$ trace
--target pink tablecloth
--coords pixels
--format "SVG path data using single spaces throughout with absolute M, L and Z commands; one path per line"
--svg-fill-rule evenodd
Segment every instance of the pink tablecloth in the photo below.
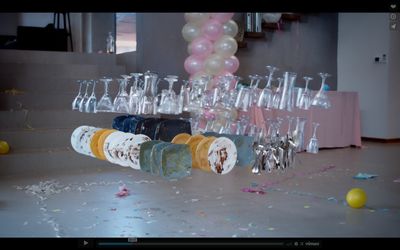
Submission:
M 317 130 L 317 137 L 319 141 L 320 148 L 326 148 L 345 147 L 353 145 L 356 146 L 361 147 L 361 138 L 360 115 L 358 92 L 346 92 L 328 91 L 327 93 L 332 105 L 331 109 L 324 109 L 313 107 L 309 110 L 301 110 L 295 108 L 293 112 L 290 112 L 278 110 L 262 110 L 259 108 L 253 108 L 251 115 L 251 120 L 259 127 L 266 126 L 266 119 L 280 117 L 285 119 L 281 127 L 281 133 L 287 131 L 288 122 L 286 118 L 288 115 L 294 117 L 303 117 L 307 119 L 305 127 L 305 142 L 307 144 L 312 135 L 312 122 L 318 122 L 320 125 Z M 292 130 L 295 125 L 295 119 L 292 125 Z

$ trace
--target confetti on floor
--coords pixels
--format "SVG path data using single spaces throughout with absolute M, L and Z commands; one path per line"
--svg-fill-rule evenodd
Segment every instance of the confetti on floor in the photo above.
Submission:
M 241 191 L 243 192 L 254 193 L 262 195 L 264 195 L 267 193 L 265 192 L 264 191 L 260 189 L 246 188 L 242 188 Z
M 304 208 L 307 209 L 311 207 L 309 205 L 305 205 Z
M 376 177 L 377 177 L 379 176 L 375 174 L 361 173 L 356 174 L 358 175 L 353 176 L 353 179 L 357 179 L 361 180 L 372 179 Z
M 116 196 L 121 198 L 124 197 L 128 196 L 130 193 L 128 189 L 125 185 L 121 185 L 119 188 L 119 192 L 116 193 Z

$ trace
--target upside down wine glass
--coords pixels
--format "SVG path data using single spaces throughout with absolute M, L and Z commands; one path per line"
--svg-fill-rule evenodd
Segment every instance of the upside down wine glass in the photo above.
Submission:
M 113 111 L 119 113 L 129 113 L 129 97 L 127 92 L 126 91 L 127 82 L 127 78 L 123 79 L 117 79 L 117 80 L 119 83 L 119 91 L 115 99 L 114 100 L 113 107 Z
M 319 73 L 320 76 L 322 80 L 321 81 L 321 85 L 320 89 L 314 97 L 312 101 L 312 105 L 314 106 L 321 107 L 326 109 L 330 108 L 331 104 L 324 89 L 325 82 L 328 77 L 331 76 L 330 74 L 326 73 Z
M 266 66 L 269 72 L 269 76 L 265 78 L 267 78 L 267 83 L 260 95 L 257 102 L 257 106 L 269 109 L 273 107 L 273 93 L 271 84 L 273 79 L 273 75 L 275 71 L 280 70 L 276 67 L 270 66 Z
M 111 78 L 104 77 L 99 80 L 104 83 L 104 93 L 103 95 L 97 104 L 96 111 L 97 112 L 112 112 L 113 106 L 112 100 L 110 95 L 109 94 L 109 84 L 110 84 L 112 80 Z
M 134 81 L 131 87 L 130 86 L 129 101 L 129 113 L 132 114 L 138 114 L 139 112 L 139 107 L 141 95 L 141 91 L 138 84 L 139 84 L 139 78 L 144 74 L 140 73 L 131 73 L 131 77 L 132 75 L 134 77 Z
M 86 103 L 85 110 L 85 112 L 90 113 L 96 113 L 96 108 L 97 100 L 95 94 L 95 88 L 97 83 L 98 82 L 94 80 L 92 81 L 93 85 L 92 92 L 90 97 L 89 98 Z
M 79 80 L 77 81 L 79 84 L 79 90 L 78 94 L 75 98 L 72 103 L 72 110 L 79 110 L 79 105 L 83 97 L 82 94 L 82 89 L 83 81 Z
M 299 108 L 304 110 L 308 110 L 310 108 L 312 97 L 311 99 L 311 94 L 309 88 L 308 90 L 309 81 L 314 79 L 311 77 L 303 77 L 303 78 L 306 82 L 304 91 L 301 96 L 299 102 Z
M 90 84 L 90 81 L 83 81 L 87 84 L 86 85 L 85 93 L 79 105 L 79 111 L 81 112 L 85 112 L 86 103 L 89 98 L 88 93 L 88 88 Z
M 309 142 L 307 146 L 307 152 L 310 153 L 317 154 L 319 150 L 319 145 L 318 140 L 316 136 L 316 132 L 317 128 L 320 124 L 318 123 L 313 123 L 313 135 Z

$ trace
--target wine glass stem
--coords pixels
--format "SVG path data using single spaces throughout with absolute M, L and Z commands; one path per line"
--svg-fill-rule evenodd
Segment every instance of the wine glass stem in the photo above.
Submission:
M 80 84 L 79 91 L 78 95 L 81 95 L 81 92 L 83 83 L 81 81 Z
M 86 85 L 85 94 L 86 97 L 88 94 L 88 89 L 90 84 L 89 81 Z
M 313 138 L 316 138 L 316 132 L 318 125 L 314 125 L 313 130 Z
M 105 94 L 103 95 L 108 95 L 109 93 L 109 81 L 105 81 L 104 83 L 105 85 Z
M 326 79 L 326 77 L 322 77 L 321 86 L 320 90 L 322 91 L 324 87 Z
M 307 91 L 308 90 L 309 80 L 306 80 L 305 91 Z
M 95 91 L 96 83 L 95 81 L 93 84 L 92 94 L 90 95 L 94 95 Z

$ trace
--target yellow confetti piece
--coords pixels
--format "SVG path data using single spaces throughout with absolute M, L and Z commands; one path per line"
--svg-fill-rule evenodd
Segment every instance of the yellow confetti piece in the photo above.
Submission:
M 368 210 L 371 212 L 375 212 L 376 211 L 372 209 Z
M 310 208 L 310 206 L 306 205 L 303 207 L 306 209 Z
M 268 230 L 270 231 L 274 231 L 276 229 L 272 227 L 269 227 Z
M 52 210 L 52 212 L 61 212 L 61 210 L 59 209 L 56 209 Z

